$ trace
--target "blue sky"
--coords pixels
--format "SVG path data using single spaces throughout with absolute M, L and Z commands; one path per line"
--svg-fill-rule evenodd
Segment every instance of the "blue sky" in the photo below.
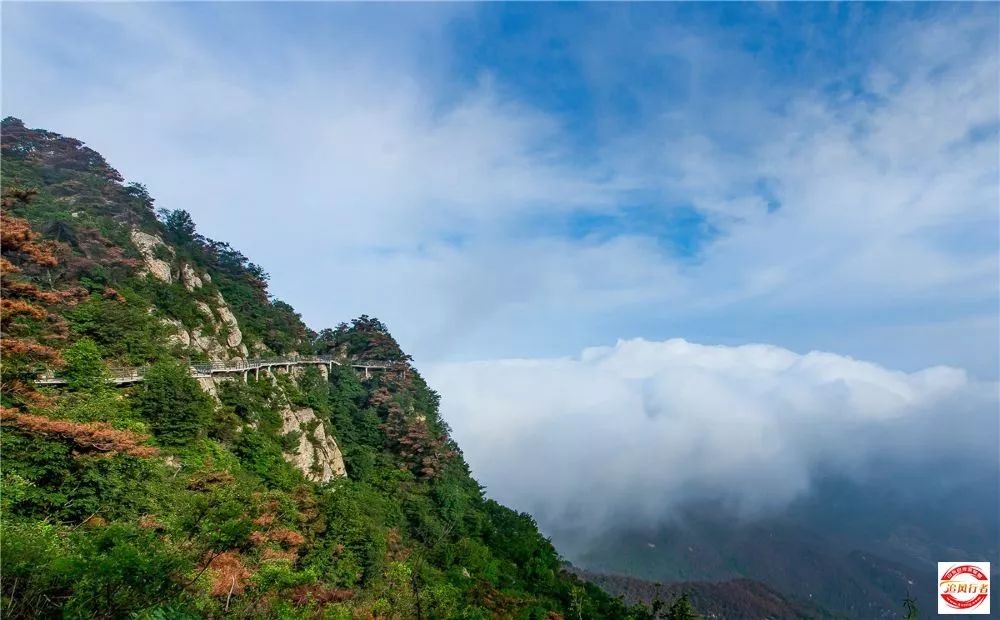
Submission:
M 383 318 L 420 364 L 456 360 L 566 356 L 622 338 L 683 339 L 710 344 L 766 343 L 798 351 L 827 350 L 907 371 L 945 363 L 992 380 L 998 371 L 998 6 L 994 4 L 411 4 L 3 4 L 3 114 L 80 139 L 103 153 L 129 179 L 147 183 L 161 207 L 188 209 L 205 235 L 233 243 L 272 273 L 273 290 L 317 329 L 365 312 Z

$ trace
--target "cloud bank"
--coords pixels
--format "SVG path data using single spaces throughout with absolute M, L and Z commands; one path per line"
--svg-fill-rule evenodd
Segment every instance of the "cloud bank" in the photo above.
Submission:
M 974 382 L 960 369 L 938 366 L 907 374 L 874 364 L 824 352 L 797 353 L 771 345 L 705 346 L 678 339 L 655 342 L 635 338 L 609 347 L 585 349 L 578 358 L 499 361 L 435 365 L 429 371 L 430 382 L 443 393 L 442 409 L 475 474 L 492 497 L 533 514 L 543 526 L 599 528 L 612 521 L 653 524 L 669 518 L 689 501 L 718 501 L 740 515 L 753 516 L 778 511 L 806 493 L 817 474 L 845 476 L 861 481 L 874 468 L 950 462 L 946 470 L 959 476 L 978 463 L 995 473 L 998 429 L 996 384 Z

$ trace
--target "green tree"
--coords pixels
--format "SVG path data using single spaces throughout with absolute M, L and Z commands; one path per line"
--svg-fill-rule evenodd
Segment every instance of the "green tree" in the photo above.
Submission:
M 906 614 L 904 618 L 907 620 L 918 620 L 919 616 L 917 607 L 915 601 L 908 592 L 907 595 L 903 602 Z
M 160 209 L 158 212 L 172 240 L 181 245 L 187 245 L 196 240 L 197 236 L 195 224 L 190 214 L 184 210 L 172 210 Z
M 213 402 L 190 374 L 188 367 L 175 362 L 165 361 L 156 363 L 147 370 L 143 381 L 135 395 L 137 409 L 149 422 L 154 432 L 162 443 L 177 444 L 201 435 L 209 420 L 213 407 Z
M 152 209 L 154 200 L 149 193 L 148 189 L 144 184 L 137 182 L 131 182 L 124 187 L 124 191 L 126 195 L 139 199 L 146 208 Z
M 68 388 L 73 391 L 81 391 L 94 392 L 105 388 L 107 384 L 108 372 L 102 360 L 100 350 L 95 342 L 89 338 L 81 338 L 69 347 L 65 352 L 63 356 L 66 363 L 66 367 L 63 372 Z
M 701 617 L 695 610 L 692 605 L 688 594 L 683 592 L 673 603 L 668 610 L 666 618 L 669 620 L 699 620 Z

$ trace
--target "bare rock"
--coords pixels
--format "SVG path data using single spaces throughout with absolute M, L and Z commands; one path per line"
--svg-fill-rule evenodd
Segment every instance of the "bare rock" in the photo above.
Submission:
M 188 291 L 192 291 L 203 286 L 203 281 L 189 264 L 185 263 L 181 267 L 181 281 Z
M 215 315 L 211 307 L 206 303 L 197 299 L 194 303 L 198 309 L 206 318 L 210 323 L 214 325 L 215 321 Z
M 200 350 L 207 354 L 210 359 L 217 360 L 223 360 L 228 359 L 228 352 L 225 348 L 221 346 L 216 338 L 203 332 L 200 328 L 196 328 L 190 331 L 190 347 Z
M 164 317 L 160 319 L 171 331 L 167 338 L 170 344 L 179 344 L 185 347 L 191 346 L 191 340 L 190 335 L 182 323 L 178 320 Z
M 162 254 L 164 250 L 173 257 L 174 252 L 159 236 L 146 233 L 133 229 L 130 234 L 131 240 L 141 254 L 145 267 L 145 271 L 154 277 L 168 283 L 172 283 L 171 265 L 157 256 L 158 248 L 164 248 L 158 251 Z
M 284 453 L 285 460 L 297 468 L 310 480 L 321 483 L 325 483 L 336 477 L 346 477 L 346 470 L 341 452 L 333 437 L 328 434 L 322 422 L 309 407 L 296 410 L 287 409 L 282 412 L 282 434 L 299 432 L 298 444 L 294 453 Z
M 218 400 L 218 394 L 216 380 L 211 377 L 199 377 L 196 379 L 203 391 L 210 395 L 213 399 Z
M 217 300 L 218 302 L 217 311 L 222 322 L 227 327 L 227 345 L 232 348 L 239 348 L 242 342 L 242 334 L 238 322 L 221 293 L 217 293 Z

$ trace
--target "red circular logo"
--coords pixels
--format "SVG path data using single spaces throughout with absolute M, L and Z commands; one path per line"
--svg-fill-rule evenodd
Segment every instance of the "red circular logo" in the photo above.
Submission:
M 974 608 L 981 604 L 988 596 L 988 576 L 975 566 L 967 565 L 959 565 L 953 567 L 944 573 L 940 579 L 940 595 L 946 604 L 953 608 L 962 610 Z

